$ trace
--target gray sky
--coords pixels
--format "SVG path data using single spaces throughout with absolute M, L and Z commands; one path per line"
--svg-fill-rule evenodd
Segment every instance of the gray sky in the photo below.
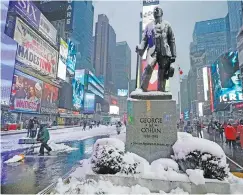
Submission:
M 177 53 L 177 57 L 175 65 L 180 65 L 184 73 L 187 73 L 190 67 L 189 50 L 189 45 L 192 40 L 192 35 L 195 23 L 195 22 L 203 20 L 207 20 L 226 16 L 227 12 L 227 1 L 164 1 L 160 0 L 160 5 L 164 12 L 164 19 L 170 22 L 174 31 L 176 39 Z M 135 48 L 139 41 L 139 29 L 140 13 L 142 10 L 142 1 L 97 1 L 93 3 L 95 8 L 94 21 L 94 25 L 96 21 L 97 23 L 98 14 L 106 14 L 117 35 L 117 41 L 127 41 L 131 49 L 132 53 L 132 78 L 135 78 L 136 74 L 136 57 Z M 179 89 L 179 77 L 177 72 L 174 77 L 171 79 L 170 84 L 174 99 L 177 99 L 177 93 Z

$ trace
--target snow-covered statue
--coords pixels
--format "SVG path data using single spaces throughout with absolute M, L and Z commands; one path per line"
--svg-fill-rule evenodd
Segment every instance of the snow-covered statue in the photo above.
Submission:
M 157 62 L 159 66 L 158 73 L 158 85 L 157 90 L 160 91 L 165 92 L 166 80 L 167 80 L 174 75 L 174 69 L 171 65 L 171 63 L 174 63 L 176 58 L 176 51 L 175 38 L 170 24 L 166 20 L 162 20 L 163 12 L 160 7 L 156 7 L 153 13 L 154 17 L 154 21 L 153 21 L 147 25 L 144 31 L 141 43 L 136 48 L 136 52 L 142 57 L 147 48 L 147 65 L 143 74 L 142 77 L 141 89 L 146 92 L 148 87 L 149 82 L 154 68 Z

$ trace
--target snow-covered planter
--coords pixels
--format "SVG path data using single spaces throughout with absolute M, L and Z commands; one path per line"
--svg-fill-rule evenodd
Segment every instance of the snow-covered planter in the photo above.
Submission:
M 91 163 L 92 169 L 95 173 L 100 174 L 115 174 L 119 172 L 119 173 L 126 174 L 134 174 L 138 173 L 137 168 L 139 163 L 134 161 L 129 160 L 129 158 L 124 153 L 124 143 L 119 140 L 115 139 L 107 138 L 105 139 L 101 139 L 96 141 L 93 151 L 91 159 Z
M 178 139 L 178 141 L 174 144 L 173 148 L 174 152 L 174 158 L 178 163 L 180 167 L 185 173 L 187 169 L 199 169 L 203 170 L 204 177 L 214 179 L 224 180 L 224 178 L 228 176 L 229 170 L 228 165 L 226 162 L 226 157 L 224 152 L 220 146 L 214 142 L 207 140 L 194 137 L 187 136 L 183 136 L 183 139 Z
M 113 146 L 109 145 L 99 146 L 98 144 L 97 147 L 93 153 L 91 160 L 92 169 L 95 173 L 100 174 L 115 174 L 121 171 L 121 165 L 122 167 L 124 153 Z

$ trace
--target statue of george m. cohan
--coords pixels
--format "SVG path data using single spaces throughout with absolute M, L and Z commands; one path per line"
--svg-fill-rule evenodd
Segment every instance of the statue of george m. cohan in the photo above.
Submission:
M 153 21 L 147 25 L 144 31 L 141 43 L 136 48 L 136 52 L 142 57 L 147 48 L 147 65 L 143 74 L 142 77 L 141 89 L 144 91 L 147 91 L 148 85 L 154 68 L 157 62 L 159 66 L 158 71 L 158 85 L 157 90 L 160 91 L 165 92 L 166 80 L 167 80 L 174 75 L 174 68 L 170 64 L 175 62 L 176 55 L 176 51 L 175 38 L 170 24 L 166 20 L 162 20 L 163 12 L 160 7 L 156 7 L 153 13 L 154 17 L 154 21 Z

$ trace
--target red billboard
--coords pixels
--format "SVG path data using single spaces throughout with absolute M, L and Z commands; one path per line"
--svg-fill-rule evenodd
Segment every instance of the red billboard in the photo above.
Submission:
M 54 85 L 47 84 L 49 83 L 44 83 L 43 88 L 41 103 L 41 113 L 51 114 L 55 114 L 57 113 L 58 105 L 58 88 L 53 86 Z
M 149 83 L 148 90 L 149 91 L 157 91 L 158 79 L 157 80 L 158 76 L 157 77 L 158 73 L 158 64 L 156 64 L 156 65 L 153 72 Z M 144 72 L 144 68 L 145 69 L 147 65 L 147 61 L 146 60 L 142 60 L 142 72 Z
M 39 113 L 40 109 L 41 98 L 42 94 L 43 82 L 33 77 L 23 73 L 17 70 L 15 70 L 12 86 L 10 98 L 10 108 L 9 108 L 11 111 L 20 112 Z

